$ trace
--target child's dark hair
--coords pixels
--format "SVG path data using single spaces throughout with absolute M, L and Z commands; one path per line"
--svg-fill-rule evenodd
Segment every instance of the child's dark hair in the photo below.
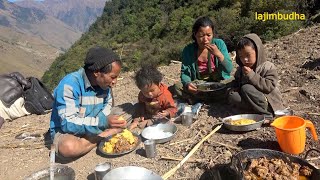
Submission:
M 155 66 L 151 65 L 144 65 L 140 70 L 136 72 L 135 79 L 136 84 L 139 89 L 141 89 L 145 87 L 145 86 L 149 86 L 153 84 L 157 84 L 157 85 L 162 81 L 163 75 L 158 70 Z
M 237 53 L 237 51 L 242 49 L 246 46 L 248 46 L 252 47 L 255 51 L 257 50 L 256 46 L 252 40 L 248 38 L 244 37 L 240 39 L 237 44 L 236 51 Z
M 192 38 L 195 42 L 196 40 L 196 39 L 195 35 L 198 31 L 200 27 L 204 27 L 208 26 L 212 28 L 213 32 L 214 30 L 214 25 L 212 21 L 209 17 L 205 16 L 198 18 L 193 25 L 192 30 Z

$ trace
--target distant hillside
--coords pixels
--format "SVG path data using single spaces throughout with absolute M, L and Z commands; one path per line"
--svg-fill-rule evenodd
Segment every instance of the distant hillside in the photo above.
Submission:
M 54 59 L 54 58 L 67 49 L 81 36 L 81 32 L 75 30 L 61 21 L 51 16 L 46 15 L 43 11 L 35 8 L 24 8 L 12 3 L 10 3 L 5 0 L 0 0 L 0 52 L 1 50 L 0 62 L 2 65 L 0 68 L 0 73 L 6 73 L 16 71 L 24 72 L 26 74 L 41 77 L 44 72 L 50 65 Z
M 46 42 L 34 36 L 26 36 L 25 34 L 14 31 L 10 28 L 2 27 L 0 25 L 0 64 L 1 62 L 0 70 L 0 74 L 12 72 L 16 71 L 20 72 L 26 76 L 33 76 L 41 78 L 43 74 L 48 68 L 56 57 L 63 52 L 58 49 L 51 46 Z
M 256 33 L 265 41 L 271 40 L 277 38 L 287 35 L 305 26 L 310 23 L 307 19 L 320 9 L 319 1 L 301 0 L 294 0 L 289 3 L 285 1 L 271 0 L 266 3 L 262 1 L 217 0 L 186 1 L 166 0 L 114 0 L 107 1 L 102 15 L 76 43 L 64 54 L 58 57 L 47 72 L 43 75 L 43 81 L 51 88 L 55 87 L 62 77 L 82 66 L 85 55 L 88 49 L 93 46 L 98 45 L 111 48 L 119 53 L 124 63 L 124 70 L 134 69 L 143 63 L 166 64 L 173 59 L 179 61 L 182 49 L 186 44 L 192 41 L 191 36 L 192 25 L 198 17 L 206 15 L 210 17 L 215 23 L 215 37 L 222 38 L 228 46 L 229 50 L 233 50 L 238 39 L 245 34 L 252 32 Z M 255 18 L 255 12 L 262 13 L 266 12 L 273 13 L 290 13 L 294 12 L 298 13 L 305 14 L 307 20 L 279 21 L 260 21 Z
M 17 0 L 16 4 L 22 7 L 33 8 L 41 9 L 45 13 L 54 17 L 64 22 L 78 31 L 85 32 L 96 19 L 102 14 L 103 10 L 106 0 L 46 0 L 42 1 L 26 0 L 18 1 Z

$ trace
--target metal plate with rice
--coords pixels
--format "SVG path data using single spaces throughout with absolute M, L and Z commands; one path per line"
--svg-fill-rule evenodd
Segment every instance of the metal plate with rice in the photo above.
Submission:
M 143 138 L 150 140 L 151 139 L 155 140 L 156 143 L 164 143 L 169 141 L 174 138 L 175 135 L 177 131 L 177 129 L 176 125 L 172 124 L 165 124 L 159 123 L 161 124 L 156 124 L 148 127 L 143 130 L 141 134 Z

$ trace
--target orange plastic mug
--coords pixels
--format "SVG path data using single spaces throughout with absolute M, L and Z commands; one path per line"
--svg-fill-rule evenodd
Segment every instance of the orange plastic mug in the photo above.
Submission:
M 317 141 L 318 139 L 314 126 L 312 122 L 308 120 L 304 120 L 303 118 L 296 116 L 283 116 L 274 120 L 274 122 L 270 125 L 275 128 L 276 136 L 281 149 L 285 152 L 288 153 L 292 154 L 296 154 L 296 155 L 303 152 L 305 147 L 306 139 L 306 128 L 310 128 L 313 138 Z

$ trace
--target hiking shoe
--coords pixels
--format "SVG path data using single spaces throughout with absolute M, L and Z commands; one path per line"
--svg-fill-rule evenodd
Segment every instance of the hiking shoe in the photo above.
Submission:
M 181 115 L 183 113 L 185 109 L 186 105 L 185 103 L 177 103 L 177 116 Z
M 193 105 L 192 104 L 191 110 L 194 115 L 195 120 L 198 116 L 198 114 L 203 104 L 199 102 L 200 103 L 197 103 Z

